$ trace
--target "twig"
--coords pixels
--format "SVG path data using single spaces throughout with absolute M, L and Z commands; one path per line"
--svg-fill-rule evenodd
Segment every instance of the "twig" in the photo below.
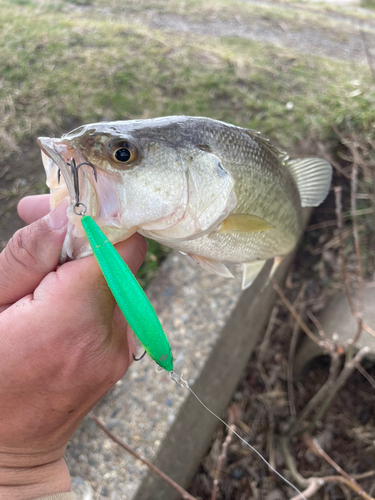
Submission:
M 342 175 L 347 178 L 350 178 L 350 176 L 342 167 L 339 162 L 337 162 L 331 154 L 320 144 L 318 144 L 318 147 L 321 152 L 321 153 L 330 164 Z M 340 137 L 341 135 L 338 130 L 334 127 L 333 127 L 336 134 Z
M 374 337 L 375 337 L 375 332 L 372 328 L 367 325 L 368 324 L 363 323 L 362 325 L 363 329 Z
M 306 231 L 312 231 L 332 226 L 337 226 L 337 219 L 333 219 L 331 220 L 325 221 L 307 226 L 305 230 Z M 372 214 L 374 213 L 374 208 L 372 207 L 370 208 L 366 208 L 358 210 L 355 211 L 355 215 L 358 216 Z M 350 214 L 343 214 L 342 216 L 343 220 L 346 220 L 352 218 L 352 213 Z M 367 199 L 372 199 L 372 195 L 362 195 L 367 197 L 365 198 Z M 357 200 L 359 196 L 360 195 L 357 195 Z
M 333 238 L 323 245 L 323 247 L 318 247 L 310 251 L 311 255 L 318 255 L 329 249 L 333 248 L 340 247 L 340 237 L 338 236 L 334 236 Z M 348 228 L 342 232 L 342 241 L 343 241 L 352 236 L 352 228 Z M 358 227 L 358 232 L 362 231 L 365 229 L 365 225 L 362 225 Z
M 302 491 L 303 496 L 299 495 L 294 496 L 289 500 L 301 500 L 304 498 L 309 498 L 313 495 L 323 486 L 330 483 L 338 483 L 342 485 L 345 485 L 356 492 L 358 495 L 366 500 L 375 500 L 374 498 L 370 496 L 361 489 L 363 493 L 354 488 L 351 482 L 341 476 L 325 476 L 327 477 L 319 478 L 313 477 L 309 479 L 309 484 L 306 490 Z
M 307 315 L 308 315 L 310 319 L 314 324 L 317 329 L 319 334 L 324 342 L 328 342 L 328 340 L 325 334 L 319 321 L 318 320 L 311 311 L 307 311 Z
M 298 417 L 290 426 L 287 432 L 288 437 L 290 438 L 297 434 L 299 425 L 305 420 L 316 406 L 321 403 L 326 396 L 332 389 L 337 379 L 338 372 L 340 359 L 336 349 L 330 352 L 331 360 L 330 370 L 328 378 L 326 382 L 306 405 Z
M 265 335 L 260 347 L 259 350 L 258 360 L 259 364 L 262 364 L 268 345 L 268 342 L 271 334 L 273 330 L 278 313 L 278 307 L 275 305 L 272 311 Z
M 375 382 L 374 378 L 370 376 L 360 363 L 357 363 L 356 367 L 358 371 L 362 374 L 373 387 L 374 389 L 375 387 Z
M 325 484 L 322 478 L 311 477 L 309 480 L 307 488 L 299 494 L 291 498 L 293 499 L 290 500 L 301 500 L 310 498 L 313 495 Z
M 310 483 L 310 479 L 305 479 L 298 471 L 294 460 L 289 449 L 288 442 L 288 438 L 284 437 L 280 437 L 280 449 L 284 459 L 286 466 L 295 482 L 301 488 L 308 488 Z M 296 498 L 303 498 L 298 495 Z
M 366 493 L 363 489 L 356 481 L 353 477 L 352 477 L 345 471 L 325 452 L 316 439 L 312 439 L 307 433 L 303 435 L 303 440 L 307 447 L 315 454 L 321 457 L 325 460 L 346 480 L 345 484 L 346 484 L 362 498 L 369 500 L 374 500 L 371 496 Z
M 319 420 L 320 420 L 336 395 L 337 393 L 345 383 L 356 367 L 357 365 L 362 359 L 370 350 L 368 346 L 366 346 L 360 349 L 354 358 L 346 361 L 345 365 L 339 376 L 337 378 L 332 385 L 329 392 L 327 392 L 327 396 L 315 416 L 311 423 L 309 424 L 296 434 L 298 436 L 311 431 Z
M 351 496 L 350 491 L 346 486 L 345 484 L 338 483 L 338 486 L 341 490 L 344 496 L 345 500 L 351 500 Z M 328 496 L 327 495 L 327 500 L 328 500 Z M 326 491 L 325 493 L 327 493 Z
M 260 494 L 259 491 L 256 481 L 250 481 L 249 479 L 249 483 L 251 490 L 253 497 L 252 495 L 252 500 L 258 500 L 260 499 L 259 494 Z
M 299 324 L 295 321 L 293 328 L 289 349 L 287 369 L 287 377 L 288 399 L 289 407 L 291 416 L 295 418 L 296 416 L 296 411 L 294 398 L 293 383 L 293 367 L 295 352 L 297 344 L 299 330 L 300 328 Z M 304 296 L 307 284 L 305 282 L 301 288 L 298 294 L 294 303 L 296 310 L 299 306 Z
M 341 197 L 342 189 L 340 185 L 334 188 L 335 195 L 336 207 L 337 224 L 339 232 L 340 248 L 340 253 L 342 268 L 343 279 L 347 297 L 348 299 L 350 309 L 355 319 L 357 319 L 357 313 L 351 296 L 350 289 L 347 272 L 346 261 L 344 251 L 343 226 L 342 213 L 342 208 Z
M 339 232 L 340 244 L 340 255 L 342 263 L 342 267 L 343 279 L 347 297 L 348 299 L 350 309 L 353 316 L 358 322 L 358 327 L 357 334 L 353 340 L 349 341 L 349 345 L 354 345 L 353 341 L 358 337 L 358 332 L 362 328 L 373 336 L 375 337 L 375 331 L 370 327 L 362 321 L 361 315 L 358 315 L 356 310 L 351 296 L 347 273 L 346 262 L 344 253 L 343 232 L 342 216 L 341 205 L 341 196 L 342 188 L 339 186 L 334 188 L 336 204 L 336 209 L 337 223 Z M 359 231 L 359 228 L 356 230 Z M 358 253 L 357 256 L 358 259 Z
M 211 498 L 211 500 L 216 500 L 217 495 L 219 486 L 219 479 L 223 464 L 227 454 L 227 449 L 233 436 L 234 435 L 232 431 L 236 431 L 236 427 L 233 425 L 234 417 L 233 411 L 230 411 L 228 421 L 231 430 L 228 429 L 228 433 L 224 442 L 219 456 L 213 484 L 213 488 Z
M 106 426 L 106 425 L 91 412 L 90 411 L 89 417 L 109 436 L 112 440 L 123 448 L 134 457 L 144 463 L 148 468 L 162 479 L 174 489 L 179 493 L 184 500 L 198 500 L 191 495 L 168 476 L 155 466 L 149 461 L 130 447 L 125 443 L 116 437 Z
M 357 306 L 356 315 L 358 323 L 357 333 L 349 343 L 354 346 L 359 339 L 362 331 L 363 298 L 363 286 L 364 288 L 362 269 L 361 256 L 357 222 L 356 211 L 357 175 L 358 177 L 358 165 L 356 161 L 354 161 L 353 166 L 351 180 L 351 206 L 353 227 L 353 231 L 357 261 L 358 277 L 358 287 Z
M 299 324 L 296 321 L 293 328 L 292 337 L 290 343 L 288 359 L 287 372 L 287 377 L 288 397 L 289 407 L 291 416 L 295 418 L 296 416 L 296 411 L 294 398 L 293 381 L 293 366 L 295 353 L 298 337 L 298 335 L 300 328 Z
M 278 294 L 297 322 L 309 338 L 317 344 L 320 345 L 320 341 L 313 333 L 302 319 L 293 306 L 286 297 L 285 295 L 274 279 L 275 278 L 271 278 L 272 283 L 275 290 Z
M 348 480 L 359 486 L 354 479 L 351 478 L 349 474 L 344 471 L 322 448 L 317 439 L 313 439 L 309 434 L 305 433 L 302 437 L 302 439 L 305 444 L 314 454 L 323 458 L 334 468 L 337 472 Z
M 375 470 L 371 470 L 364 473 L 356 475 L 353 475 L 354 479 L 358 480 L 365 479 L 366 479 L 375 475 Z

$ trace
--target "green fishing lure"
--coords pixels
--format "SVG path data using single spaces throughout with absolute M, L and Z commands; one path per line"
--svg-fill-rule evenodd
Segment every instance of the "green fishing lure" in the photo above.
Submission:
M 152 305 L 127 265 L 112 244 L 91 217 L 84 215 L 82 219 L 82 224 L 95 257 L 111 291 L 125 318 L 142 345 L 144 349 L 153 360 L 164 369 L 170 373 L 173 369 L 173 358 L 170 345 Z

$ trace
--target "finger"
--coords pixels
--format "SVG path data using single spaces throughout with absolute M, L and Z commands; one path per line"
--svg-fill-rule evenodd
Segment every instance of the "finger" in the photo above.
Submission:
M 32 293 L 46 275 L 57 268 L 62 246 L 65 236 L 67 224 L 67 212 L 68 200 L 61 203 L 53 212 L 16 232 L 0 255 L 0 305 L 5 305 L 13 303 L 28 294 Z
M 18 213 L 21 218 L 28 224 L 32 223 L 48 214 L 50 211 L 50 207 L 49 203 L 50 195 L 45 194 L 43 195 L 27 196 L 20 200 L 17 207 Z
M 94 256 L 90 256 L 85 258 L 68 262 L 59 267 L 57 271 L 48 275 L 34 292 L 34 300 L 43 303 L 50 301 L 64 307 L 59 307 L 62 317 L 62 321 L 73 322 L 75 317 L 87 324 L 91 324 L 94 318 L 97 327 L 112 325 L 117 326 L 112 333 L 116 335 L 124 331 L 125 323 L 121 314 L 115 314 L 116 303 Z M 144 260 L 147 249 L 147 244 L 144 238 L 138 234 L 134 234 L 129 239 L 117 244 L 116 248 L 131 270 L 135 274 Z M 116 342 L 115 338 L 110 341 Z
M 60 267 L 55 274 L 50 275 L 42 282 L 40 287 L 35 292 L 33 297 L 37 300 L 43 300 L 47 299 L 50 293 L 56 294 L 56 287 L 59 286 L 59 293 L 63 295 L 65 292 L 67 296 L 72 297 L 72 291 L 74 291 L 74 299 L 77 303 L 81 300 L 88 300 L 97 301 L 99 296 L 103 291 L 111 295 L 101 270 L 94 256 L 93 255 L 73 261 L 67 262 Z M 137 272 L 143 261 L 147 251 L 147 244 L 145 239 L 136 232 L 128 239 L 115 245 L 116 249 L 134 274 Z M 62 297 L 58 300 L 63 301 Z

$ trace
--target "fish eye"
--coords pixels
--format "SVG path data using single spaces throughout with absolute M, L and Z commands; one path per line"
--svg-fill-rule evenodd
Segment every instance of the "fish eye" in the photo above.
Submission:
M 127 162 L 130 158 L 131 157 L 131 153 L 129 149 L 125 148 L 119 148 L 115 153 L 115 155 L 114 155 L 117 160 L 121 162 Z
M 110 148 L 110 154 L 112 158 L 116 163 L 120 163 L 124 164 L 135 160 L 138 156 L 136 147 L 127 141 L 123 141 L 115 144 Z

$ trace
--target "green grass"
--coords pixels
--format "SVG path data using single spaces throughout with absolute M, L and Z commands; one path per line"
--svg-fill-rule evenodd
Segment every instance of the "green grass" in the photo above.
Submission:
M 2 1 L 1 6 L 0 42 L 2 47 L 0 54 L 1 77 L 0 106 L 2 110 L 1 129 L 6 131 L 0 146 L 0 154 L 5 157 L 27 137 L 35 137 L 39 132 L 55 133 L 70 122 L 74 123 L 100 120 L 165 115 L 178 113 L 209 116 L 258 129 L 287 146 L 313 133 L 317 133 L 332 122 L 337 125 L 344 120 L 369 125 L 374 96 L 367 69 L 361 66 L 361 94 L 351 98 L 351 93 L 356 90 L 348 80 L 348 64 L 329 61 L 320 58 L 296 56 L 290 50 L 265 47 L 237 38 L 222 38 L 219 44 L 211 38 L 188 38 L 149 30 L 133 23 L 128 25 L 105 18 L 101 21 L 46 12 L 41 17 L 36 8 L 25 7 L 7 8 L 8 2 Z M 293 102 L 293 109 L 289 111 L 285 107 L 288 102 Z
M 170 12 L 185 15 L 192 19 L 200 11 L 199 19 L 218 18 L 222 20 L 234 15 L 237 8 L 243 18 L 249 20 L 271 15 L 271 11 L 228 0 L 209 0 L 203 5 L 196 0 L 181 2 L 173 0 L 129 0 L 126 5 L 118 0 L 75 0 L 70 3 L 59 0 L 0 0 L 0 158 L 3 165 L 16 150 L 21 158 L 24 145 L 43 134 L 57 135 L 80 124 L 94 121 L 150 117 L 174 114 L 201 115 L 260 130 L 264 135 L 288 148 L 309 137 L 324 138 L 332 134 L 332 126 L 345 130 L 349 127 L 365 133 L 373 133 L 374 87 L 367 67 L 324 59 L 317 56 L 303 56 L 290 50 L 239 39 L 181 35 L 154 30 L 141 23 L 140 11 Z M 273 20 L 300 23 L 306 23 L 306 14 L 273 9 Z M 148 265 L 152 274 L 153 259 Z
M 361 6 L 365 8 L 368 8 L 375 9 L 375 0 L 361 0 Z

